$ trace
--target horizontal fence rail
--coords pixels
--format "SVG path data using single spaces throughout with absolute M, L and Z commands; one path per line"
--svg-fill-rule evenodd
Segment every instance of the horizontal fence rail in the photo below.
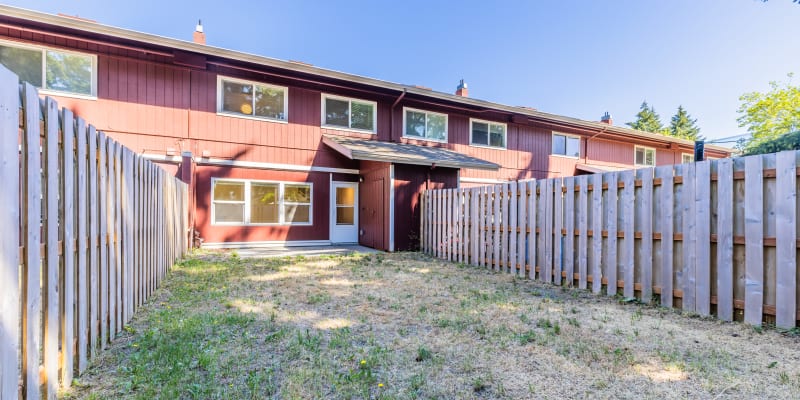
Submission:
M 174 261 L 185 254 L 187 247 L 188 186 L 168 175 L 164 170 L 103 134 L 67 109 L 60 109 L 52 98 L 40 99 L 36 89 L 27 83 L 20 86 L 17 76 L 0 66 L 0 205 L 3 209 L 0 218 L 0 400 L 56 398 L 58 389 L 69 387 L 75 374 L 85 370 L 89 361 L 120 332 L 136 310 L 154 291 Z
M 432 256 L 515 274 L 532 279 L 589 290 L 674 307 L 728 321 L 736 319 L 758 326 L 765 320 L 784 328 L 795 328 L 799 319 L 797 290 L 798 212 L 797 190 L 800 152 L 790 151 L 780 153 L 571 177 L 513 182 L 483 187 L 423 191 L 421 205 L 421 249 Z

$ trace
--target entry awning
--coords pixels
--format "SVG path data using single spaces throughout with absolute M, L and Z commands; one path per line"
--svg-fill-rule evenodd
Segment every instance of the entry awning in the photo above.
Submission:
M 631 169 L 630 167 L 620 167 L 604 165 L 596 164 L 590 164 L 588 163 L 584 164 L 580 163 L 575 166 L 577 170 L 593 173 L 613 172 L 617 171 L 621 171 Z
M 491 170 L 498 170 L 500 165 L 442 148 L 421 146 L 409 144 L 370 140 L 328 135 L 323 135 L 323 143 L 350 159 L 418 165 L 435 166 L 451 168 L 461 168 Z

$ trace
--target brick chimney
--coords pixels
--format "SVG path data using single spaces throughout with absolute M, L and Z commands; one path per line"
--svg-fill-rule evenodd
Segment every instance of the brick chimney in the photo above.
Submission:
M 468 89 L 467 85 L 464 81 L 464 79 L 461 79 L 459 84 L 456 90 L 455 95 L 464 97 L 468 97 Z
M 197 24 L 195 32 L 193 34 L 193 41 L 198 44 L 202 44 L 205 45 L 206 43 L 206 37 L 203 28 L 201 20 L 198 20 L 198 24 Z
M 605 123 L 609 125 L 613 125 L 613 119 L 609 112 L 605 112 L 605 114 L 601 117 L 600 122 Z

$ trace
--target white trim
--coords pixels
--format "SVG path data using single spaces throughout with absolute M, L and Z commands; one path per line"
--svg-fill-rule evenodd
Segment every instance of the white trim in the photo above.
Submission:
M 506 150 L 508 145 L 508 125 L 505 123 L 479 119 L 473 118 L 469 118 L 469 140 L 470 146 L 486 148 L 498 150 Z M 475 122 L 488 124 L 487 129 L 487 144 L 474 144 L 472 134 L 473 136 L 473 124 Z M 504 130 L 504 136 L 503 140 L 504 146 L 500 147 L 496 146 L 492 146 L 489 144 L 491 140 L 491 125 L 503 126 Z
M 335 173 L 352 174 L 359 175 L 359 170 L 355 169 L 351 169 L 328 167 L 306 166 L 302 165 L 288 164 L 268 163 L 211 158 L 195 157 L 194 161 L 199 165 L 220 165 L 247 168 L 259 169 L 292 171 L 309 172 L 324 172 Z
M 646 146 L 636 145 L 635 144 L 634 149 L 633 162 L 634 166 L 641 167 L 653 167 L 657 165 L 657 153 L 656 148 Z M 640 164 L 636 163 L 636 153 L 638 149 L 645 149 L 644 159 L 646 160 L 646 150 L 653 150 L 653 165 L 645 164 Z
M 481 183 L 490 184 L 505 183 L 509 181 L 505 180 L 491 179 L 481 178 L 459 177 L 459 182 L 470 183 Z
M 551 131 L 551 151 L 550 155 L 568 158 L 573 159 L 579 159 L 581 156 L 581 135 L 568 134 L 555 131 Z M 578 140 L 578 156 L 573 156 L 566 154 L 561 154 L 554 153 L 553 148 L 553 140 L 552 138 L 557 135 L 565 137 L 565 153 L 566 153 L 567 149 L 567 139 L 572 138 Z
M 395 192 L 394 188 L 395 174 L 395 166 L 393 163 L 389 165 L 389 181 L 390 186 L 389 197 L 389 247 L 388 245 L 389 252 L 393 252 L 395 247 Z
M 0 45 L 21 49 L 35 51 L 41 51 L 42 60 L 41 69 L 41 80 L 42 86 L 38 88 L 40 94 L 57 96 L 70 97 L 89 100 L 97 100 L 98 86 L 98 56 L 94 54 L 60 48 L 20 42 L 0 39 Z M 50 89 L 46 88 L 47 82 L 46 77 L 47 51 L 50 51 L 81 56 L 90 58 L 91 62 L 91 71 L 90 94 L 80 93 Z
M 313 182 L 303 182 L 249 179 L 227 178 L 223 178 L 211 177 L 210 204 L 211 226 L 218 226 L 313 226 L 314 196 Z M 278 184 L 278 222 L 270 223 L 255 223 L 249 222 L 251 218 L 250 200 L 251 192 L 251 187 L 253 183 L 260 184 Z M 309 186 L 310 191 L 309 196 L 309 221 L 293 223 L 285 221 L 285 206 L 284 195 L 286 185 L 293 186 Z M 226 182 L 244 183 L 244 192 L 242 201 L 226 201 L 214 200 L 214 188 L 217 181 Z M 243 204 L 243 222 L 216 222 L 214 203 Z M 291 202 L 288 204 L 297 205 L 306 205 L 306 203 L 299 203 Z
M 333 245 L 329 240 L 308 240 L 306 241 L 265 241 L 243 242 L 211 242 L 202 244 L 200 248 L 209 249 L 234 249 L 253 248 L 286 247 L 318 246 Z
M 442 143 L 448 143 L 449 131 L 449 118 L 448 114 L 428 111 L 409 107 L 403 107 L 402 124 L 402 137 L 409 139 Z M 408 111 L 425 114 L 425 137 L 416 136 L 407 134 L 406 130 L 407 114 Z M 439 115 L 445 117 L 445 138 L 442 140 L 427 138 L 428 132 L 427 127 L 428 117 L 429 113 L 431 115 Z
M 377 108 L 377 102 L 373 101 L 322 93 L 321 96 L 321 119 L 320 125 L 322 128 L 348 131 L 362 133 L 376 134 L 377 126 L 377 119 L 378 115 Z M 326 124 L 326 104 L 325 100 L 328 98 L 348 102 L 348 127 L 333 125 Z M 372 105 L 373 111 L 372 129 L 370 130 L 356 128 L 352 128 L 352 103 L 353 101 L 364 104 Z
M 141 154 L 140 157 L 148 160 L 155 161 L 160 161 L 172 163 L 181 163 L 183 159 L 182 156 L 174 156 L 155 154 Z
M 252 80 L 247 80 L 221 75 L 217 75 L 216 101 L 217 101 L 216 107 L 217 115 L 234 117 L 264 121 L 284 123 L 288 123 L 289 112 L 288 108 L 289 88 L 285 86 L 276 85 Z M 271 89 L 278 89 L 284 91 L 283 118 L 276 118 L 246 114 L 223 110 L 223 97 L 222 80 L 229 82 L 248 85 L 252 85 L 255 93 L 255 86 L 259 86 Z M 253 100 L 255 103 L 255 96 L 253 93 Z M 255 106 L 252 111 L 255 112 Z
M 360 228 L 359 221 L 359 182 L 339 181 L 332 181 L 332 173 L 329 182 L 329 239 L 331 243 L 342 244 L 347 244 L 358 243 L 359 233 Z M 354 188 L 354 215 L 353 224 L 356 231 L 356 240 L 351 242 L 334 242 L 334 231 L 336 226 L 336 216 L 337 210 L 335 185 L 349 186 Z

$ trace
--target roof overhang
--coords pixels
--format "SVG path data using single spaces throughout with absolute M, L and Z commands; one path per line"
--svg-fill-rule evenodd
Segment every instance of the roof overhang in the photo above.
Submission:
M 579 163 L 574 167 L 578 170 L 586 172 L 594 173 L 613 172 L 627 170 L 631 169 L 631 167 L 623 167 L 604 165 L 599 164 L 583 163 Z
M 422 146 L 404 143 L 389 142 L 329 135 L 323 135 L 322 141 L 326 145 L 349 159 L 417 165 L 436 167 L 476 169 L 497 171 L 500 165 L 449 150 L 437 147 Z

